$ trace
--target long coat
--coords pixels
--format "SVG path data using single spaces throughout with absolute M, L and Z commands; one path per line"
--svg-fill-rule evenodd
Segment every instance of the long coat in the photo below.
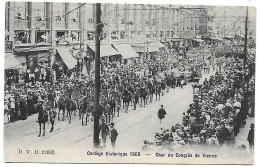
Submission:
M 116 129 L 114 128 L 112 128 L 110 132 L 111 137 L 110 135 L 112 141 L 115 141 L 118 135 L 118 133 Z

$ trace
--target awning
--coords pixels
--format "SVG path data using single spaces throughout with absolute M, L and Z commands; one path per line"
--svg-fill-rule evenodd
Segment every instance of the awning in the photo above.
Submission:
M 6 53 L 5 56 L 5 64 L 4 62 L 5 66 L 4 64 L 5 69 L 15 69 L 19 68 L 21 63 L 16 59 L 14 54 L 10 53 Z
M 149 47 L 157 47 L 161 48 L 165 46 L 161 43 L 161 42 L 153 40 L 151 40 L 149 41 L 148 39 L 147 43 Z
M 101 44 L 100 47 L 100 57 L 103 57 L 117 55 L 121 53 L 119 53 L 109 44 Z M 95 45 L 88 45 L 90 49 L 94 51 L 95 53 Z
M 203 40 L 201 39 L 191 39 L 197 42 L 203 42 Z
M 42 51 L 46 51 L 52 49 L 52 47 L 37 47 L 33 46 L 33 47 L 18 48 L 14 48 L 14 51 L 17 52 L 27 52 Z
M 71 54 L 69 50 L 70 49 L 64 46 L 61 47 L 57 47 L 57 50 L 59 54 L 68 68 L 71 69 L 75 68 L 76 64 L 77 66 L 77 61 Z
M 136 51 L 134 52 L 138 52 L 141 53 L 146 52 L 146 48 L 143 46 L 132 45 L 132 48 Z
M 129 44 L 117 44 L 113 45 L 121 55 L 122 55 L 123 59 L 128 59 L 132 58 L 139 57 L 139 56 Z

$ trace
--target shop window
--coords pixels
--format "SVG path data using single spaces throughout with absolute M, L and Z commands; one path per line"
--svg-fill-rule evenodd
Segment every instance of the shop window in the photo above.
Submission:
M 48 32 L 46 31 L 36 31 L 36 41 L 34 42 L 39 43 L 47 43 L 48 39 Z
M 25 44 L 30 43 L 30 32 L 28 31 L 15 31 L 15 38 L 14 36 L 15 40 L 15 44 Z

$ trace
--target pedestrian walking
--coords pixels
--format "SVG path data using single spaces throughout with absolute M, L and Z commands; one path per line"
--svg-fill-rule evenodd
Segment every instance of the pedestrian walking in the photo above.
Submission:
M 107 124 L 105 123 L 105 119 L 102 119 L 102 124 L 100 126 L 100 130 L 101 138 L 103 143 L 103 147 L 106 147 L 106 139 L 108 134 L 109 136 L 109 128 Z
M 251 123 L 250 128 L 248 135 L 247 140 L 249 142 L 249 146 L 251 153 L 253 151 L 254 147 L 254 124 L 252 124 Z
M 160 127 L 162 131 L 163 122 L 162 124 L 162 119 L 165 118 L 166 113 L 167 114 L 163 107 L 163 105 L 161 105 L 161 107 L 158 111 L 158 117 L 160 120 Z
M 114 124 L 113 121 L 110 125 L 111 130 L 110 128 L 110 134 L 111 144 L 113 148 L 115 148 L 115 144 L 118 134 L 117 130 L 114 128 Z

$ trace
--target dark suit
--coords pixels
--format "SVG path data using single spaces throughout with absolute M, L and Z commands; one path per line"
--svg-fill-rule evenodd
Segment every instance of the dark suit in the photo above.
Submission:
M 115 146 L 115 142 L 117 138 L 118 134 L 117 130 L 114 128 L 112 128 L 110 132 L 111 134 L 110 133 L 111 137 L 110 135 L 112 147 L 114 148 Z

